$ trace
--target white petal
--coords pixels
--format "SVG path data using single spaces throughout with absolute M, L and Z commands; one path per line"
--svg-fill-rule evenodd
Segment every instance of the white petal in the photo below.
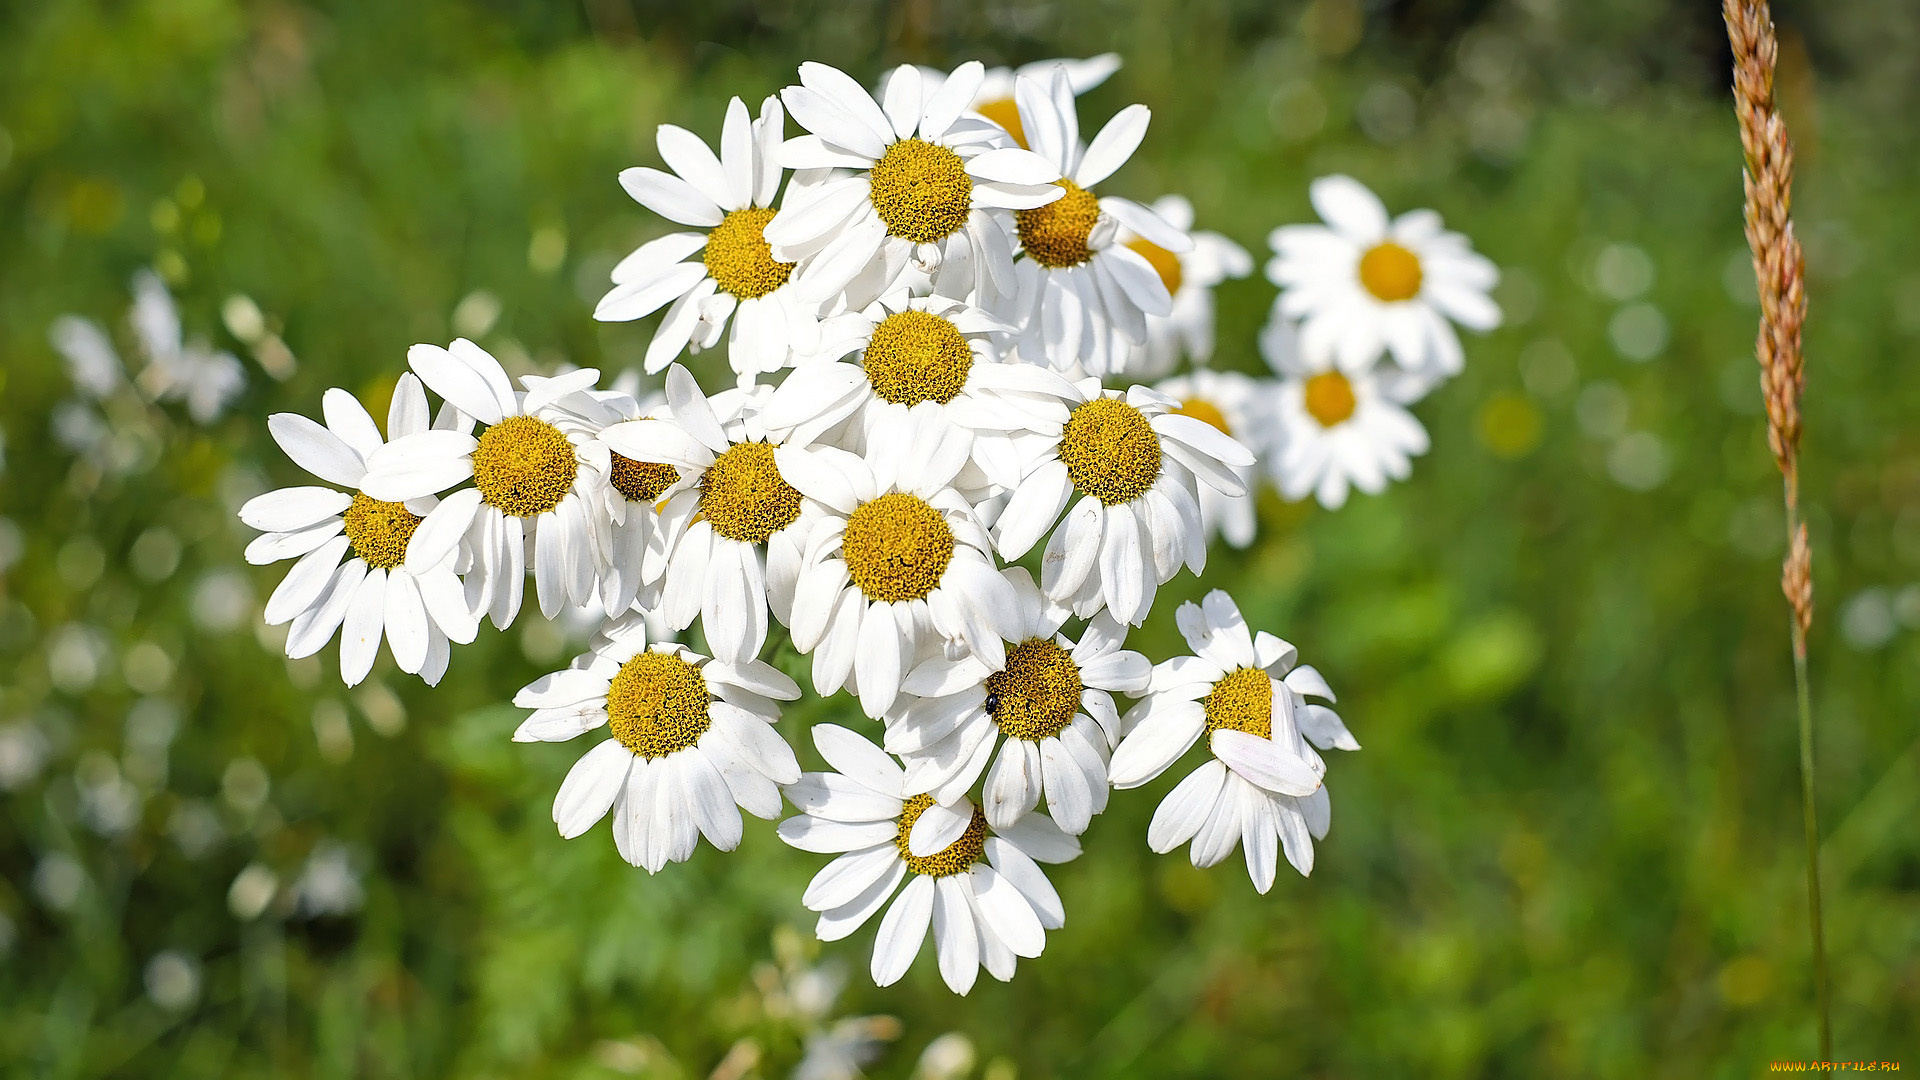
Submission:
M 581 835 L 604 817 L 627 782 L 627 775 L 633 761 L 633 753 L 616 739 L 608 738 L 595 746 L 573 764 L 556 795 L 552 815 L 561 836 L 568 839 Z
M 1285 750 L 1273 741 L 1232 729 L 1221 728 L 1213 732 L 1210 742 L 1214 754 L 1237 774 L 1258 787 L 1280 794 L 1299 797 L 1308 795 L 1321 786 L 1321 778 L 1306 760 Z
M 318 478 L 343 487 L 357 487 L 366 472 L 366 465 L 360 455 L 327 428 L 307 417 L 291 413 L 281 413 L 269 416 L 268 425 L 271 435 L 293 462 Z
M 719 225 L 723 218 L 722 212 L 712 199 L 681 178 L 652 168 L 634 166 L 619 173 L 619 181 L 631 197 L 657 214 L 679 224 L 709 228 Z
M 878 931 L 870 971 L 876 984 L 883 987 L 895 983 L 903 976 L 922 946 L 931 920 L 936 889 L 933 877 L 916 875 L 901 892 L 887 912 Z

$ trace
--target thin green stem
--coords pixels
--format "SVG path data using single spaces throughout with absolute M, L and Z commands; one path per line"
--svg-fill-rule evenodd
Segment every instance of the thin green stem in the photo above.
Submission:
M 1832 1043 L 1830 985 L 1825 944 L 1813 743 L 1813 727 L 1808 670 L 1806 639 L 1797 615 L 1789 615 L 1796 688 L 1802 808 L 1807 860 L 1807 884 L 1820 1060 L 1833 1061 Z M 1800 528 L 1794 480 L 1789 477 L 1786 496 L 1789 545 Z

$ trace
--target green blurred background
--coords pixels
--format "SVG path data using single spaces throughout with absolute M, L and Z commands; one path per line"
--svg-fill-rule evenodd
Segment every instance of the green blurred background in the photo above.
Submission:
M 817 963 L 851 971 L 841 1011 L 898 1016 L 902 1034 L 871 1072 L 904 1077 L 935 1035 L 963 1032 L 992 1076 L 1747 1076 L 1814 1051 L 1777 478 L 1764 443 L 1725 41 L 1708 0 L 1152 0 L 1146 3 L 661 4 L 645 0 L 294 3 L 283 0 L 0 1 L 0 832 L 0 1063 L 17 1076 L 623 1076 L 786 1075 L 806 1027 L 782 981 Z M 761 823 L 732 856 L 708 850 L 654 878 L 620 863 L 604 830 L 562 843 L 547 806 L 577 747 L 511 745 L 511 692 L 570 653 L 568 633 L 531 617 L 460 652 L 435 691 L 381 663 L 361 691 L 341 689 L 334 653 L 287 663 L 257 613 L 281 570 L 245 567 L 238 501 L 298 476 L 265 436 L 269 411 L 316 412 L 327 385 L 383 400 L 410 344 L 472 334 L 518 369 L 566 361 L 614 372 L 638 365 L 650 329 L 589 318 L 613 261 L 660 227 L 620 192 L 618 169 L 652 162 L 658 122 L 714 134 L 730 94 L 756 102 L 813 57 L 870 79 L 895 61 L 1005 63 L 1112 49 L 1127 67 L 1081 104 L 1088 128 L 1132 100 L 1152 106 L 1155 126 L 1116 191 L 1192 196 L 1201 221 L 1262 255 L 1271 226 L 1305 219 L 1311 177 L 1350 171 L 1402 209 L 1433 205 L 1505 269 L 1506 328 L 1469 342 L 1468 371 L 1418 408 L 1435 444 L 1410 481 L 1333 513 L 1266 499 L 1260 543 L 1173 585 L 1135 645 L 1158 659 L 1174 652 L 1173 601 L 1221 585 L 1327 674 L 1365 751 L 1331 761 L 1334 825 L 1313 874 L 1256 896 L 1238 859 L 1206 872 L 1145 850 L 1145 822 L 1174 778 L 1116 798 L 1078 861 L 1055 872 L 1070 921 L 1014 980 L 953 998 L 927 960 L 887 992 L 864 975 L 872 931 L 818 948 L 797 897 L 821 858 L 786 850 Z M 1838 1055 L 1920 1063 L 1920 374 L 1920 266 L 1915 262 L 1920 10 L 1903 0 L 1784 4 L 1781 98 L 1801 151 L 1797 214 L 1811 274 L 1805 467 L 1820 608 L 1812 647 Z M 127 455 L 106 469 L 60 446 L 52 417 L 75 393 L 46 337 L 55 316 L 75 311 L 123 332 L 128 279 L 152 265 L 173 285 L 188 329 L 248 358 L 248 393 L 209 428 L 146 407 L 106 411 Z M 1259 370 L 1253 339 L 1274 290 L 1257 277 L 1222 288 L 1219 366 Z M 797 708 L 788 735 L 847 708 Z

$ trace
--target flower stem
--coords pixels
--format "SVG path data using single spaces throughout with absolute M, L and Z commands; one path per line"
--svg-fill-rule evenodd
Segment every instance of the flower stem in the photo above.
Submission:
M 1790 626 L 1797 699 L 1801 795 L 1807 862 L 1807 885 L 1819 1050 L 1821 1061 L 1832 1061 L 1831 1005 L 1829 976 L 1825 945 L 1823 905 L 1819 855 L 1820 845 L 1816 796 L 1812 711 L 1807 656 L 1806 636 L 1799 618 L 1790 618 Z M 1793 485 L 1790 479 L 1787 491 L 1787 519 L 1790 543 L 1801 527 Z

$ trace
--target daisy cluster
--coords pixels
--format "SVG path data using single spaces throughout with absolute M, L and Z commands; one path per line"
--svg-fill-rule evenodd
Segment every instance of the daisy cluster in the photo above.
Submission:
M 351 394 L 328 391 L 323 422 L 281 413 L 269 425 L 287 454 L 326 484 L 262 494 L 240 516 L 262 532 L 249 560 L 298 559 L 266 606 L 293 656 L 311 654 L 339 632 L 345 681 L 366 677 L 384 636 L 399 667 L 434 683 L 484 620 L 507 628 L 530 599 L 547 618 L 588 610 L 602 620 L 586 654 L 519 691 L 521 742 L 600 736 L 562 782 L 552 812 L 562 836 L 579 836 L 607 817 L 620 856 L 650 871 L 742 840 L 744 812 L 771 820 L 791 846 L 834 856 L 801 897 L 824 941 L 847 937 L 881 914 L 870 970 L 882 986 L 903 977 L 931 930 L 941 976 L 963 994 L 982 968 L 1005 980 L 1066 918 L 1042 865 L 1070 860 L 1112 791 L 1149 783 L 1203 741 L 1207 752 L 1154 814 L 1147 842 L 1210 867 L 1240 848 L 1257 889 L 1270 889 L 1281 857 L 1305 874 L 1330 821 L 1321 749 L 1356 749 L 1324 679 L 1217 590 L 1176 613 L 1191 653 L 1155 664 L 1125 644 L 1177 572 L 1204 570 L 1210 535 L 1251 540 L 1250 485 L 1263 458 L 1296 472 L 1339 470 L 1363 488 L 1393 467 L 1356 465 L 1352 445 L 1407 432 L 1350 326 L 1363 323 L 1412 380 L 1458 367 L 1458 345 L 1436 311 L 1458 315 L 1474 257 L 1430 215 L 1388 222 L 1347 180 L 1315 185 L 1331 230 L 1281 236 L 1274 274 L 1287 288 L 1271 338 L 1298 333 L 1276 381 L 1199 370 L 1156 386 L 1140 382 L 1212 353 L 1212 286 L 1252 269 L 1245 251 L 1192 228 L 1191 206 L 1098 193 L 1142 144 L 1150 112 L 1129 105 L 1083 141 L 1075 97 L 1118 66 L 1106 57 L 1011 70 L 895 68 L 875 90 L 815 62 L 756 111 L 734 98 L 713 146 L 692 131 L 662 125 L 657 146 L 667 168 L 633 167 L 619 178 L 637 202 L 677 226 L 620 261 L 596 316 L 621 321 L 661 313 L 643 362 L 663 386 L 650 394 L 589 369 L 515 379 L 474 342 L 414 346 L 381 430 Z M 815 724 L 809 736 L 829 770 L 806 773 L 776 724 L 803 688 L 765 658 L 788 647 L 818 696 L 846 695 L 848 722 Z M 724 340 L 735 385 L 708 393 L 679 360 Z M 1276 447 L 1267 429 L 1289 401 L 1333 443 Z M 1342 272 L 1375 300 L 1326 284 Z M 1338 419 L 1326 378 L 1349 388 Z M 1335 502 L 1331 480 L 1304 484 Z

